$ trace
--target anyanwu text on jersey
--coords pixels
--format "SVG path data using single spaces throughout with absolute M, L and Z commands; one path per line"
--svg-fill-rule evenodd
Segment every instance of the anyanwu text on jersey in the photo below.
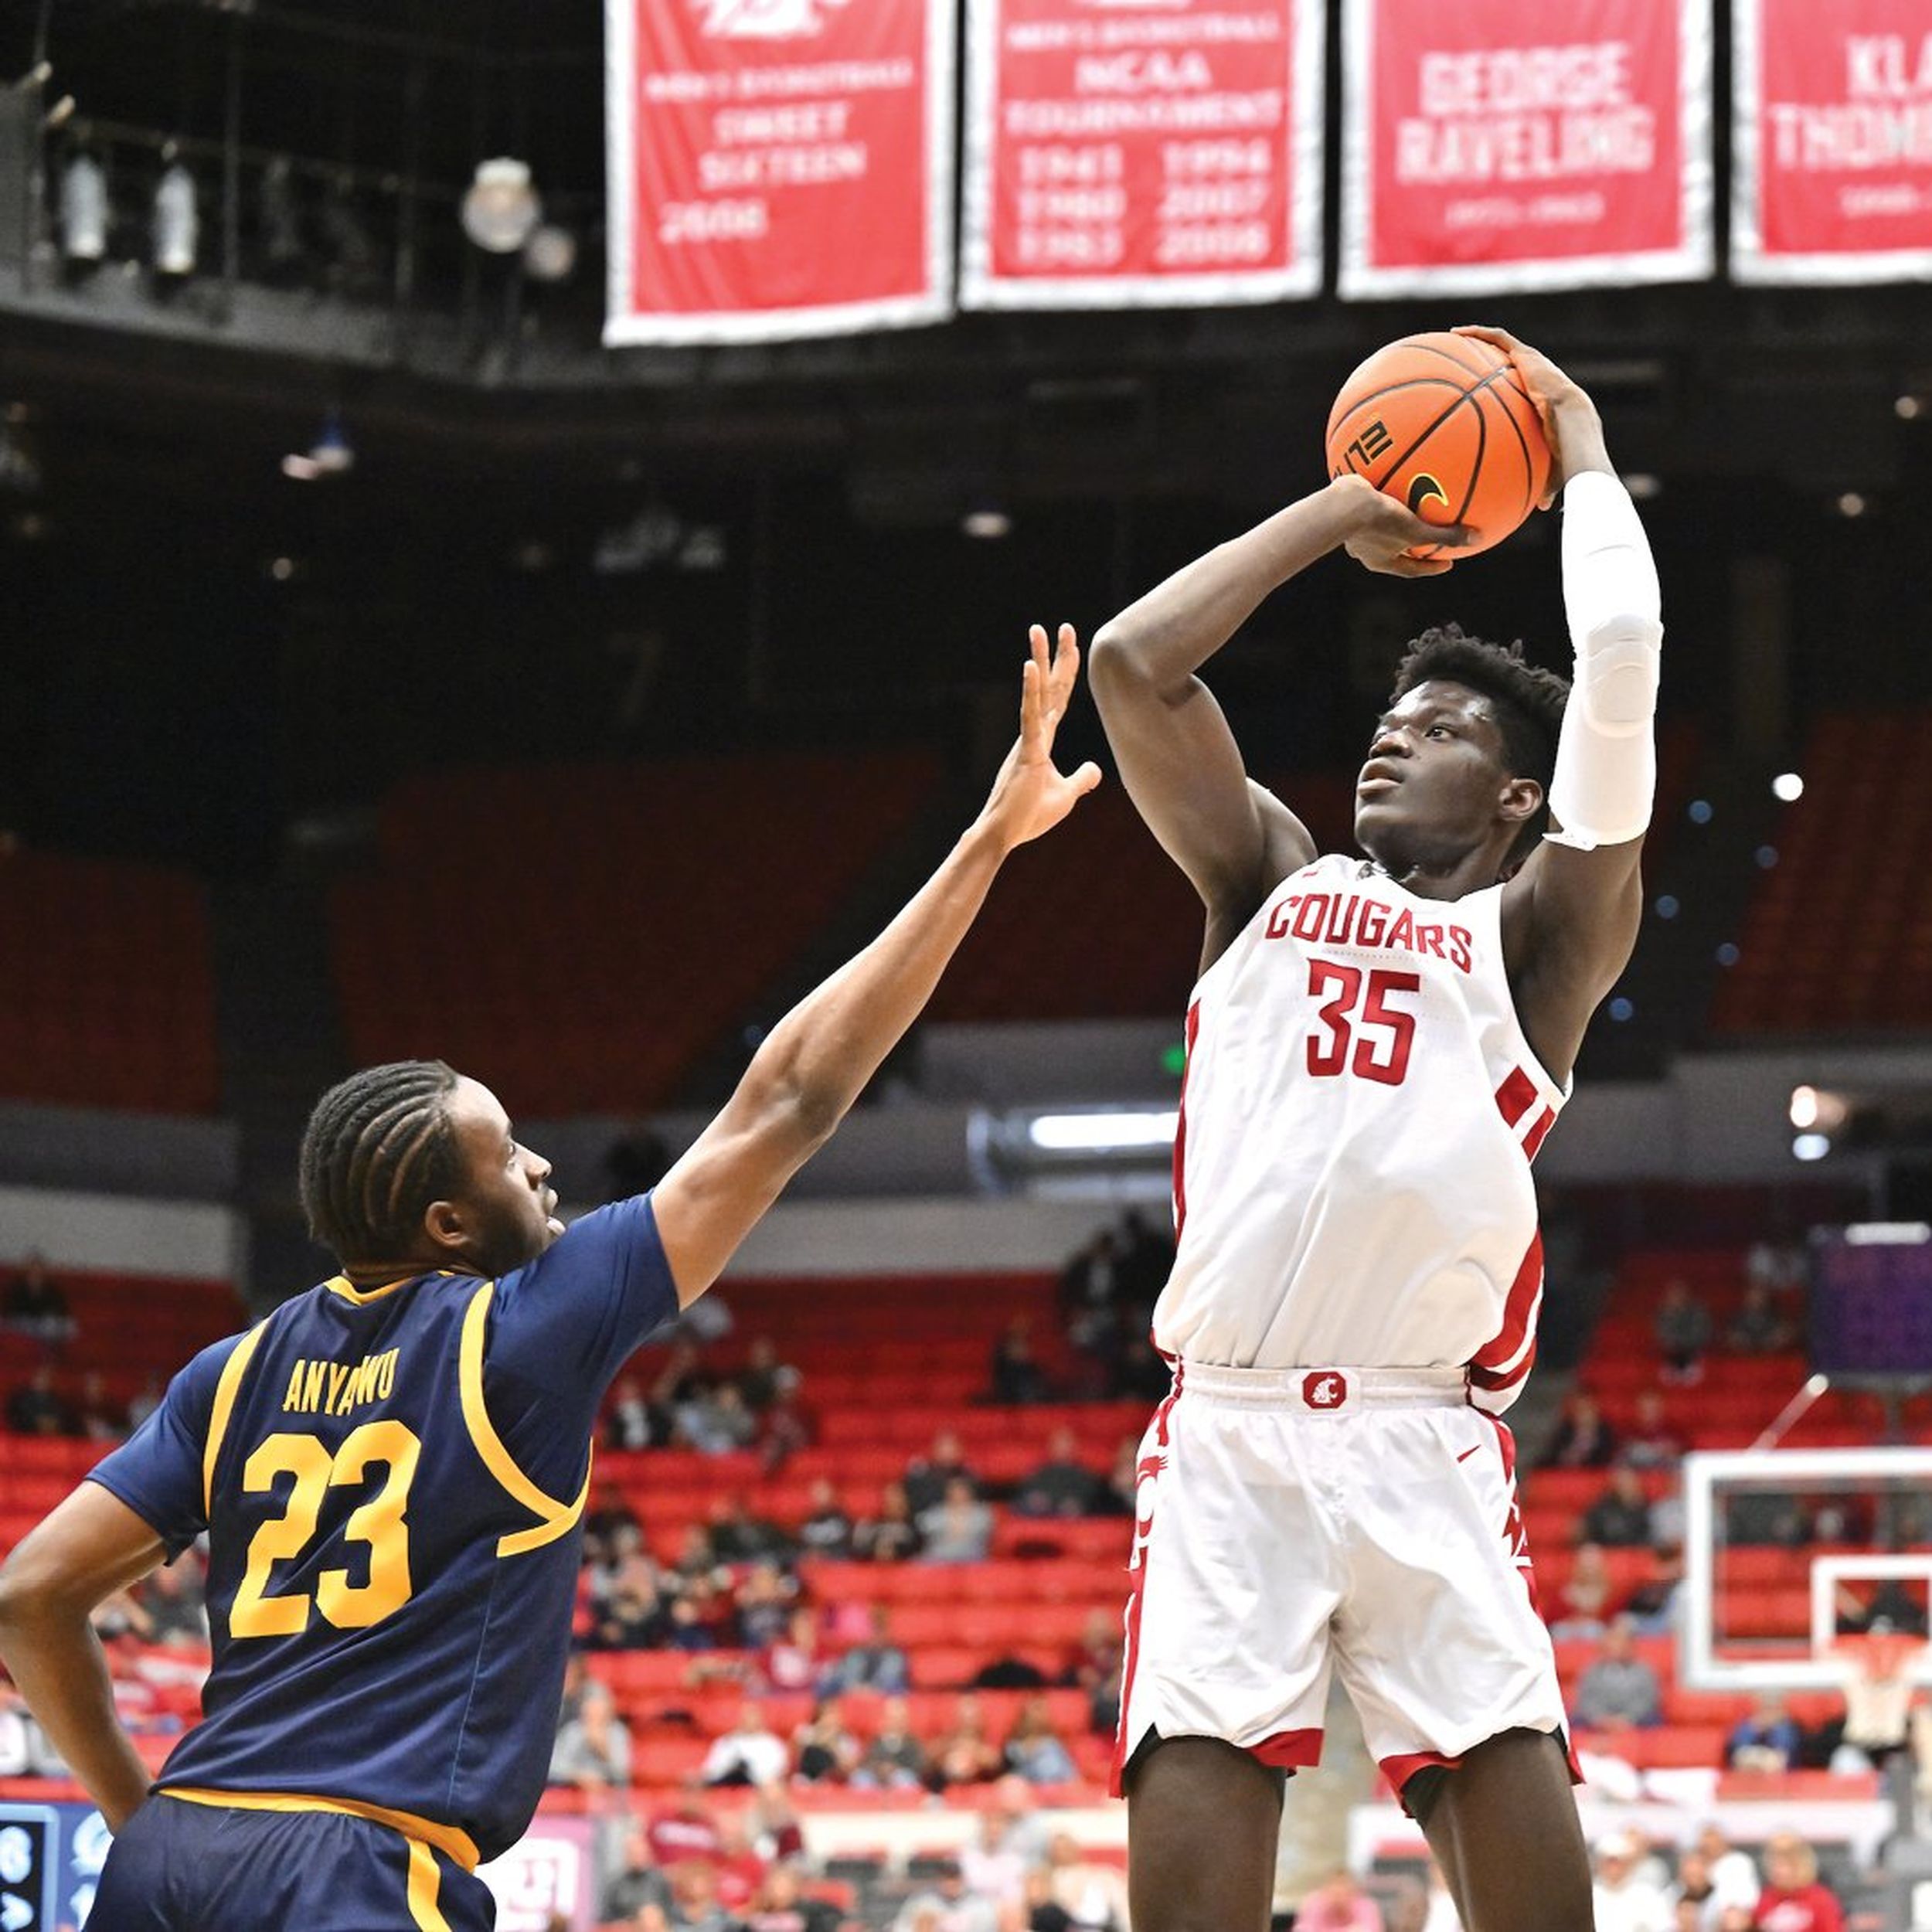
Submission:
M 1188 1056 L 1175 1154 L 1176 1264 L 1155 1315 L 1155 1341 L 1170 1355 L 1233 1366 L 1469 1367 L 1472 1400 L 1497 1413 L 1515 1398 L 1532 1362 L 1543 1273 L 1529 1163 L 1566 1097 L 1536 1061 L 1516 1017 L 1502 959 L 1499 886 L 1449 902 L 1416 896 L 1366 862 L 1329 855 L 1282 882 L 1233 944 L 1202 976 L 1187 1015 Z
M 213 1669 L 204 1690 L 205 1721 L 173 1750 L 157 1783 L 162 1791 L 331 1800 L 380 1813 L 470 1865 L 505 1850 L 525 1830 L 542 1791 L 553 1742 L 577 1575 L 593 1427 L 603 1392 L 626 1356 L 678 1304 L 648 1196 L 587 1215 L 536 1260 L 496 1281 L 437 1273 L 362 1291 L 339 1277 L 294 1298 L 247 1333 L 209 1348 L 176 1377 L 155 1415 L 92 1475 L 155 1528 L 173 1554 L 207 1529 Z

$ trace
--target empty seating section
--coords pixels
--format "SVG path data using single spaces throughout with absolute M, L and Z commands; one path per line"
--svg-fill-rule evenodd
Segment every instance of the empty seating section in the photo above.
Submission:
M 1932 714 L 1900 713 L 1826 716 L 1815 725 L 1800 767 L 1805 789 L 1801 799 L 1784 807 L 1773 838 L 1778 862 L 1760 875 L 1739 940 L 1740 958 L 1722 979 L 1712 1015 L 1715 1031 L 1729 1034 L 1884 1031 L 1932 1024 L 1932 904 L 1919 886 L 1932 856 L 1932 786 L 1903 781 L 1932 723 Z
M 0 858 L 0 1096 L 49 1104 L 180 1114 L 205 1114 L 215 1111 L 219 1098 L 208 909 L 203 888 L 186 875 L 133 863 L 26 852 Z
M 337 886 L 332 909 L 335 971 L 352 1057 L 361 1064 L 420 1055 L 440 1056 L 498 1087 L 515 1111 L 528 1116 L 629 1111 L 667 1101 L 694 1064 L 745 1017 L 911 825 L 937 781 L 935 761 L 920 753 L 695 758 L 648 765 L 485 770 L 407 780 L 386 806 L 376 867 Z

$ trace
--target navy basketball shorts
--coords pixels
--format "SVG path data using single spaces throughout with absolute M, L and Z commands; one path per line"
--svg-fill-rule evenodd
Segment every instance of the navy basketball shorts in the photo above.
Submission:
M 184 1801 L 162 1794 L 148 1799 L 114 1839 L 87 1922 L 90 1932 L 492 1932 L 495 1907 L 486 1886 L 444 1852 L 366 1818 L 328 1811 L 245 1809 Z

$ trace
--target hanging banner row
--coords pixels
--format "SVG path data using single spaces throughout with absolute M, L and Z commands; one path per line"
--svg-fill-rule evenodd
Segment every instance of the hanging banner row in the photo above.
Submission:
M 611 286 L 610 344 L 751 342 L 922 324 L 967 309 L 1217 305 L 1308 296 L 1321 287 L 1325 0 L 967 0 L 963 180 L 954 182 L 957 0 L 606 0 Z M 1344 298 L 1538 290 L 1692 280 L 1713 273 L 1711 0 L 1344 0 L 1339 292 Z M 1932 277 L 1932 28 L 1922 0 L 1733 0 L 1731 273 L 1740 282 L 1848 283 Z

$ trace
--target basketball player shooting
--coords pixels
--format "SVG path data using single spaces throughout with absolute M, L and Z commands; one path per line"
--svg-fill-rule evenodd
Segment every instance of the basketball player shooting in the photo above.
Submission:
M 1191 1003 L 1175 1174 L 1177 1258 L 1154 1321 L 1175 1379 L 1143 1441 L 1117 1764 L 1130 1806 L 1130 1885 L 1135 1932 L 1258 1932 L 1268 1923 L 1284 1774 L 1318 1760 L 1328 1682 L 1338 1671 L 1379 1764 L 1427 1833 L 1470 1932 L 1583 1932 L 1591 1896 L 1551 1643 L 1532 1607 L 1504 1410 L 1529 1373 L 1542 1281 L 1530 1161 L 1563 1103 L 1587 1022 L 1627 963 L 1640 920 L 1639 851 L 1651 811 L 1661 627 L 1655 569 L 1590 398 L 1546 357 L 1498 329 L 1468 330 L 1509 355 L 1543 417 L 1564 509 L 1562 580 L 1576 658 L 1573 685 L 1451 627 L 1423 633 L 1405 657 L 1358 779 L 1355 825 L 1363 858 L 1321 854 L 1290 809 L 1249 778 L 1223 713 L 1197 673 L 1270 593 L 1338 548 L 1372 570 L 1420 577 L 1451 566 L 1403 553 L 1459 539 L 1347 475 L 1190 564 L 1106 624 L 1094 642 L 1091 685 L 1128 794 L 1205 903 L 1203 969 Z
M 546 1162 L 519 1144 L 495 1096 L 434 1060 L 365 1070 L 321 1097 L 304 1137 L 301 1180 L 312 1226 L 342 1271 L 189 1364 L 149 1420 L 21 1543 L 0 1574 L 0 1651 L 32 1711 L 116 1833 L 88 1923 L 101 1932 L 488 1932 L 495 1907 L 474 1867 L 509 1848 L 530 1822 L 549 1765 L 576 1595 L 592 1434 L 604 1389 L 642 1338 L 706 1289 L 795 1170 L 825 1141 L 927 1001 L 1009 853 L 1055 826 L 1100 777 L 1092 764 L 1063 776 L 1051 753 L 1079 665 L 1070 642 L 1052 659 L 1039 630 L 1023 675 L 1021 732 L 978 819 L 894 922 L 771 1029 L 729 1103 L 653 1191 L 562 1226 Z M 206 1532 L 213 1662 L 201 1723 L 177 1745 L 155 1787 L 119 1723 L 90 1610 Z

